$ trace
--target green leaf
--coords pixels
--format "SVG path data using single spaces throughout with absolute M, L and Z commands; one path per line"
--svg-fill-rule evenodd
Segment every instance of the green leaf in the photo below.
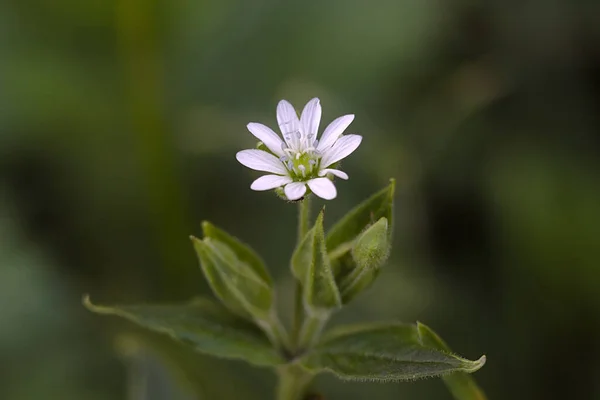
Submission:
M 233 312 L 244 317 L 249 317 L 258 320 L 269 320 L 272 314 L 273 291 L 270 279 L 265 280 L 263 273 L 259 273 L 250 263 L 244 260 L 256 261 L 249 254 L 242 251 L 234 243 L 234 247 L 213 237 L 207 237 L 202 240 L 191 237 L 195 249 L 199 259 L 202 270 L 211 288 L 217 297 Z M 244 258 L 239 258 L 239 253 Z
M 474 379 L 468 374 L 464 372 L 454 372 L 454 373 L 443 376 L 442 379 L 456 400 L 486 400 L 486 396 L 478 386 Z M 450 349 L 444 341 L 429 327 L 417 321 L 417 327 L 421 343 L 425 346 L 449 353 Z
M 389 222 L 388 239 L 391 243 L 391 236 L 393 229 L 393 199 L 395 188 L 395 180 L 391 178 L 390 183 L 387 187 L 376 193 L 353 209 L 348 213 L 330 229 L 327 235 L 326 246 L 330 253 L 335 253 L 340 246 L 345 246 L 349 251 L 351 244 L 365 228 L 384 216 Z
M 251 268 L 266 282 L 270 285 L 272 284 L 272 279 L 263 261 L 257 253 L 250 247 L 224 231 L 216 227 L 209 222 L 205 221 L 202 224 L 204 237 L 214 239 L 227 245 L 236 255 L 239 260 L 247 264 Z
M 190 345 L 199 352 L 222 358 L 241 359 L 255 365 L 268 366 L 283 364 L 284 360 L 273 348 L 265 334 L 255 325 L 231 313 L 222 306 L 207 299 L 196 299 L 188 303 L 181 304 L 161 305 L 98 306 L 91 303 L 87 295 L 82 302 L 91 311 L 101 314 L 120 316 L 148 329 L 165 334 L 180 342 Z
M 299 280 L 303 287 L 303 297 L 305 306 L 310 313 L 328 315 L 331 310 L 341 307 L 341 298 L 332 273 L 329 258 L 326 251 L 323 227 L 323 211 L 321 211 L 318 216 L 314 226 L 307 234 L 293 254 L 291 262 L 292 271 L 295 277 Z
M 343 379 L 383 381 L 399 381 L 438 376 L 458 371 L 473 372 L 482 367 L 485 362 L 485 356 L 476 361 L 470 361 L 447 352 L 436 350 L 421 344 L 416 325 L 395 323 L 385 324 L 379 323 L 344 327 L 331 332 L 313 349 L 300 358 L 299 362 L 313 372 L 329 371 Z

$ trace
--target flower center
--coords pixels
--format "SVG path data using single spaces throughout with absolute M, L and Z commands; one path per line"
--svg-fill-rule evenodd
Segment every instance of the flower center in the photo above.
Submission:
M 320 155 L 313 146 L 302 151 L 298 151 L 288 148 L 284 148 L 285 155 L 280 158 L 288 170 L 291 177 L 296 181 L 303 181 L 318 177 L 319 166 L 320 162 Z

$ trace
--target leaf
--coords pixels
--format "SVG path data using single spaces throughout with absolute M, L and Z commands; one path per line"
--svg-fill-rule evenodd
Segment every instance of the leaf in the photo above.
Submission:
M 263 261 L 257 253 L 250 247 L 224 231 L 216 227 L 209 222 L 205 221 L 202 224 L 204 236 L 205 237 L 213 239 L 225 244 L 234 252 L 239 260 L 246 263 L 266 282 L 270 285 L 272 284 L 272 279 Z
M 305 306 L 315 314 L 327 314 L 332 310 L 341 307 L 341 300 L 339 292 L 333 276 L 329 259 L 326 252 L 323 225 L 323 211 L 321 211 L 318 216 L 314 226 L 307 234 L 293 254 L 291 262 L 292 270 L 293 274 L 301 283 L 303 287 L 303 295 Z
M 271 313 L 273 297 L 273 291 L 270 280 L 266 280 L 248 263 L 241 260 L 233 249 L 228 244 L 207 236 L 204 240 L 190 237 L 195 249 L 203 272 L 211 288 L 217 297 L 233 312 L 244 317 L 249 317 L 259 320 L 268 320 Z
M 330 229 L 327 235 L 326 246 L 329 252 L 335 252 L 339 246 L 344 246 L 348 247 L 348 242 L 353 242 L 366 227 L 383 217 L 387 219 L 389 224 L 388 235 L 388 241 L 391 242 L 391 238 L 393 223 L 393 199 L 395 188 L 395 180 L 391 178 L 390 183 L 387 187 L 376 193 L 350 211 Z
M 474 379 L 468 374 L 464 372 L 454 372 L 454 373 L 443 376 L 442 379 L 456 400 L 486 400 L 486 396 L 478 386 Z M 417 327 L 421 343 L 425 346 L 450 353 L 450 350 L 446 343 L 429 327 L 417 321 Z
M 83 298 L 83 304 L 91 311 L 99 314 L 120 316 L 145 328 L 165 334 L 180 342 L 190 345 L 199 352 L 222 358 L 241 359 L 255 365 L 264 366 L 278 365 L 285 362 L 281 356 L 273 348 L 265 334 L 255 325 L 233 314 L 223 307 L 207 299 L 195 299 L 189 303 L 166 305 L 99 306 L 92 304 L 88 296 Z
M 416 325 L 395 323 L 347 326 L 331 332 L 314 348 L 299 359 L 300 363 L 313 372 L 330 371 L 342 379 L 384 381 L 400 381 L 439 376 L 458 371 L 473 372 L 482 367 L 485 362 L 485 356 L 476 361 L 470 361 L 447 352 L 437 350 L 421 345 Z

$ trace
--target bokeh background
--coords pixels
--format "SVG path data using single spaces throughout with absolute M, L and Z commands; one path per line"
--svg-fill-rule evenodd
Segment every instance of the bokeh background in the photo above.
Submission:
M 207 219 L 244 239 L 262 253 L 279 283 L 281 308 L 289 307 L 292 283 L 287 270 L 295 232 L 295 208 L 272 195 L 248 190 L 255 174 L 235 162 L 234 152 L 256 144 L 244 125 L 255 120 L 275 127 L 276 101 L 286 97 L 299 108 L 314 95 L 320 97 L 324 108 L 323 125 L 341 114 L 356 113 L 350 132 L 364 135 L 363 145 L 343 164 L 352 179 L 338 184 L 339 197 L 327 204 L 327 226 L 394 176 L 397 180 L 395 244 L 390 261 L 373 288 L 335 318 L 337 322 L 382 319 L 425 322 L 441 334 L 457 352 L 472 359 L 487 353 L 488 364 L 474 375 L 491 399 L 600 399 L 600 3 L 591 1 L 413 0 L 350 1 L 202 0 L 3 0 L 0 9 L 0 398 L 8 400 L 42 399 L 270 399 L 275 379 L 269 371 L 190 354 L 161 337 L 138 337 L 125 322 L 89 314 L 80 304 L 84 292 L 100 303 L 183 300 L 207 290 L 187 235 L 200 233 L 200 221 Z M 326 375 L 316 382 L 326 399 L 451 399 L 440 380 L 382 384 L 344 383 Z

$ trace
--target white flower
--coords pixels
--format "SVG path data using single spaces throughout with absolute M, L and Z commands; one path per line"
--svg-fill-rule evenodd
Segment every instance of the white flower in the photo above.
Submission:
M 299 119 L 294 107 L 287 100 L 281 100 L 277 107 L 277 120 L 285 142 L 271 128 L 259 123 L 248 123 L 247 128 L 269 151 L 254 149 L 240 151 L 236 155 L 237 160 L 250 169 L 272 173 L 254 180 L 250 188 L 257 191 L 271 190 L 282 187 L 286 197 L 290 200 L 297 200 L 303 197 L 307 191 L 306 186 L 315 194 L 324 199 L 330 200 L 336 198 L 337 192 L 331 178 L 335 176 L 346 180 L 349 176 L 341 170 L 330 168 L 357 149 L 363 139 L 360 135 L 341 135 L 354 119 L 354 115 L 345 115 L 336 119 L 327 126 L 319 140 L 316 140 L 322 112 L 319 98 L 314 98 L 307 103 Z

